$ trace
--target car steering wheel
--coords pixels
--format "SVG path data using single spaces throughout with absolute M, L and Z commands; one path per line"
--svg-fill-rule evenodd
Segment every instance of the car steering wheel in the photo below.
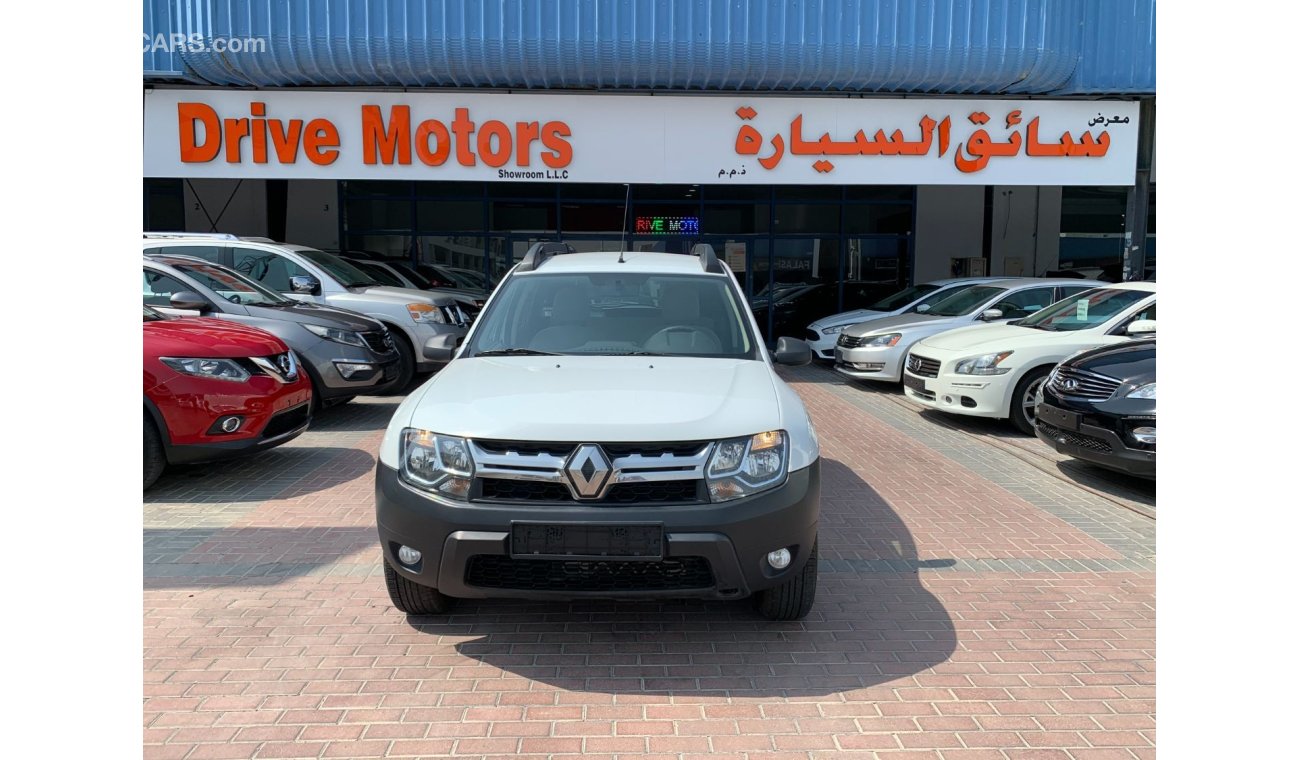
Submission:
M 671 341 L 667 336 L 673 333 L 682 333 L 701 334 L 713 342 L 715 347 L 719 350 L 721 349 L 721 342 L 717 335 L 711 330 L 705 327 L 690 325 L 670 325 L 659 330 L 652 335 L 645 341 L 644 346 L 649 347 L 663 335 L 665 342 Z

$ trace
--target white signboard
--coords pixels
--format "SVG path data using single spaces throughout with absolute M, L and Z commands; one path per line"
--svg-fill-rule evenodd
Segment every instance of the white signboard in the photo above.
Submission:
M 1134 179 L 1139 105 L 1130 101 L 977 100 L 909 98 L 771 97 L 725 94 L 691 96 L 198 90 L 160 89 L 145 96 L 145 177 L 377 179 L 722 184 L 820 184 L 1131 185 Z

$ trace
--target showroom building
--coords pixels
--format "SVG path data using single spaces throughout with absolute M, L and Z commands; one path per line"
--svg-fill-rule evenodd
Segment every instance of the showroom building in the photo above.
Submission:
M 545 0 L 493 3 L 458 0 L 431 3 L 145 0 L 145 229 L 232 232 L 500 276 L 534 241 L 562 239 L 580 250 L 686 250 L 696 242 L 711 243 L 760 302 L 799 284 L 818 285 L 826 313 L 859 306 L 888 289 L 957 274 L 1040 275 L 1068 269 L 1130 280 L 1154 277 L 1154 0 L 942 0 L 927 4 L 839 1 L 789 3 L 665 0 Z

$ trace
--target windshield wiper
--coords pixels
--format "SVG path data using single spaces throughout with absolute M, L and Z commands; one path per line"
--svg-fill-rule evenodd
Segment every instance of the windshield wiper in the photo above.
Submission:
M 542 356 L 554 356 L 561 355 L 555 353 L 542 351 L 526 348 L 508 348 L 504 349 L 500 349 L 481 351 L 475 354 L 476 357 L 490 356 L 521 356 L 525 355 Z
M 658 357 L 669 356 L 666 354 L 657 352 L 639 351 L 630 351 L 632 352 L 627 352 L 604 354 L 608 356 L 647 356 Z
M 1059 331 L 1059 328 L 1045 324 L 1038 324 L 1034 325 L 1019 325 L 1034 329 L 1038 329 L 1046 331 Z

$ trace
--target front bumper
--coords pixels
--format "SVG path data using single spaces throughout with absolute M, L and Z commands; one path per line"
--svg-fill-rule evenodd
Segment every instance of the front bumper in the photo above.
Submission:
M 820 459 L 807 468 L 790 473 L 786 483 L 777 489 L 724 504 L 594 506 L 516 503 L 510 504 L 471 503 L 453 506 L 437 502 L 401 482 L 396 470 L 379 463 L 376 475 L 376 508 L 379 539 L 387 562 L 401 575 L 452 597 L 479 598 L 683 597 L 737 599 L 781 583 L 801 570 L 816 539 L 820 499 Z M 545 590 L 481 585 L 470 578 L 471 559 L 486 556 L 498 564 L 510 557 L 512 524 L 518 522 L 596 526 L 662 526 L 663 560 L 671 563 L 706 560 L 712 577 L 705 583 L 686 588 L 637 588 L 635 584 L 612 590 Z M 589 557 L 571 559 L 537 559 L 521 557 L 513 562 L 551 562 L 574 566 L 616 560 L 606 564 L 653 563 L 663 561 Z M 777 572 L 766 564 L 767 553 L 788 546 L 794 558 L 786 568 Z M 396 558 L 396 550 L 403 545 L 418 549 L 423 555 L 416 567 L 407 567 Z
M 1082 413 L 1040 400 L 1035 409 L 1035 432 L 1038 438 L 1053 447 L 1057 452 L 1116 471 L 1144 478 L 1156 478 L 1156 454 L 1154 450 L 1134 447 L 1122 434 L 1126 426 L 1155 426 L 1155 422 L 1147 417 L 1122 417 Z
M 835 347 L 835 369 L 838 373 L 856 379 L 886 382 L 900 382 L 903 362 L 906 355 L 906 348 L 900 345 L 888 347 L 868 347 L 849 348 Z M 852 365 L 877 364 L 881 365 L 879 369 L 866 369 Z
M 905 394 L 908 399 L 923 406 L 941 411 L 986 418 L 1005 419 L 1009 413 L 1009 397 L 1016 378 L 1015 374 L 1001 375 L 957 375 L 940 371 L 937 377 L 922 377 L 904 368 L 903 379 Z
M 309 365 L 309 371 L 323 400 L 368 394 L 382 389 L 394 380 L 398 369 L 399 357 L 395 351 L 380 355 L 368 349 L 322 340 L 308 355 L 299 354 Z M 350 376 L 344 377 L 342 365 L 370 365 L 370 370 L 352 368 Z
M 804 340 L 813 352 L 815 358 L 826 361 L 834 361 L 838 334 L 824 335 L 817 329 L 809 327 L 805 334 Z

